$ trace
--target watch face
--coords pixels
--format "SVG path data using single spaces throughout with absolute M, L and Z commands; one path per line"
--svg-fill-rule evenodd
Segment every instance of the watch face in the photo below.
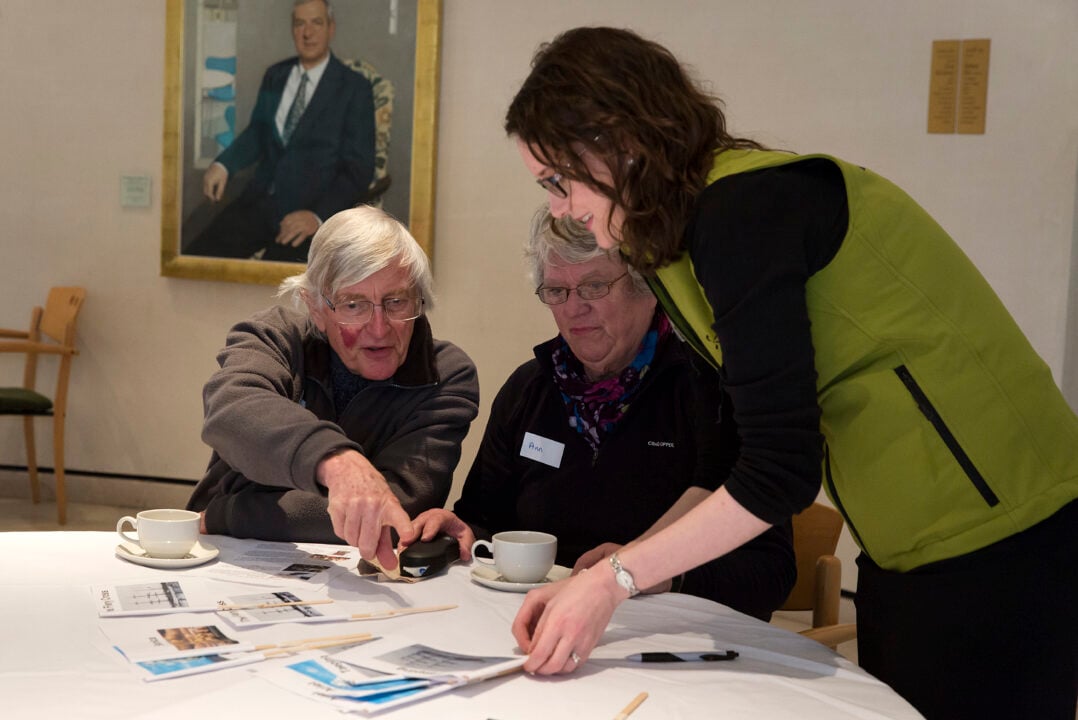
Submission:
M 635 586 L 635 582 L 630 573 L 621 566 L 620 561 L 614 553 L 609 559 L 611 565 L 614 570 L 616 582 L 630 593 L 630 597 L 634 596 L 638 592 Z

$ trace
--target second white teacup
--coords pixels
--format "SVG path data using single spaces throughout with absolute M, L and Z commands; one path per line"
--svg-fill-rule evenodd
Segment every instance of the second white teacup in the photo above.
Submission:
M 522 583 L 533 583 L 542 581 L 554 566 L 557 547 L 557 537 L 551 534 L 535 531 L 504 531 L 493 535 L 492 541 L 478 540 L 472 545 L 471 552 L 476 561 L 488 565 L 493 565 L 501 576 L 509 582 Z M 493 555 L 493 560 L 476 556 L 475 549 L 481 546 L 486 547 Z
M 136 517 L 125 516 L 118 521 L 116 531 L 124 540 L 141 546 L 147 555 L 156 558 L 171 559 L 182 558 L 189 554 L 199 538 L 200 515 L 196 512 L 178 509 L 155 509 L 140 511 Z M 123 530 L 126 523 L 134 526 L 137 536 L 130 535 Z

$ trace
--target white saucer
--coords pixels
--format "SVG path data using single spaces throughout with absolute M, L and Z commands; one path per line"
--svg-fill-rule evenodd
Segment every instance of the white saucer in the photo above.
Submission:
M 123 542 L 116 546 L 115 555 L 120 558 L 139 565 L 157 568 L 184 568 L 196 566 L 209 562 L 218 556 L 219 552 L 218 548 L 204 541 L 198 541 L 189 554 L 182 558 L 158 558 L 149 556 L 142 548 L 132 543 Z
M 572 573 L 571 569 L 563 566 L 555 565 L 544 580 L 533 583 L 519 583 L 506 580 L 492 567 L 476 563 L 471 572 L 471 579 L 480 584 L 497 590 L 522 593 L 542 586 L 548 583 L 568 578 Z

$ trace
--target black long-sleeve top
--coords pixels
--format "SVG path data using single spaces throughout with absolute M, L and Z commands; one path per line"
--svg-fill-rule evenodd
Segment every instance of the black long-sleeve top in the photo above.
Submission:
M 724 177 L 704 190 L 684 236 L 697 276 L 716 317 L 715 331 L 723 351 L 725 386 L 740 435 L 740 454 L 724 483 L 731 496 L 756 517 L 771 523 L 781 522 L 813 502 L 819 492 L 822 452 L 813 346 L 805 292 L 806 281 L 834 257 L 846 233 L 849 218 L 845 186 L 836 164 L 824 159 L 808 159 L 802 162 Z
M 567 412 L 553 378 L 549 343 L 536 348 L 537 358 L 517 368 L 496 396 L 481 445 L 453 511 L 483 538 L 504 530 L 530 529 L 550 532 L 558 537 L 557 563 L 571 567 L 582 553 L 604 542 L 627 543 L 646 531 L 688 488 L 695 486 L 713 490 L 721 484 L 738 454 L 737 435 L 716 373 L 697 366 L 696 358 L 672 335 L 663 342 L 629 409 L 596 451 L 569 425 Z M 781 524 L 743 547 L 687 573 L 680 591 L 715 600 L 742 612 L 765 619 L 784 602 L 797 576 L 788 523 Z M 565 446 L 558 468 L 520 455 L 525 432 Z

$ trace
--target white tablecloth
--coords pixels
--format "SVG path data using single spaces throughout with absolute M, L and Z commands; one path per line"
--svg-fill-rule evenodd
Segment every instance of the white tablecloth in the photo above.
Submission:
M 545 678 L 517 675 L 462 688 L 436 698 L 373 717 L 390 719 L 535 720 L 613 718 L 639 691 L 650 695 L 631 720 L 686 718 L 896 719 L 921 717 L 890 689 L 840 656 L 814 642 L 693 596 L 667 594 L 637 598 L 622 604 L 591 660 L 572 676 Z M 197 575 L 209 566 L 176 571 L 140 567 L 114 557 L 117 538 L 113 533 L 58 532 L 54 533 L 0 533 L 2 652 L 0 656 L 0 715 L 4 718 L 184 718 L 341 718 L 341 713 L 269 684 L 242 667 L 156 682 L 142 682 L 118 654 L 108 650 L 98 626 L 103 622 L 123 622 L 120 618 L 99 619 L 89 589 L 91 585 Z M 350 573 L 338 576 L 326 590 L 335 601 L 369 609 L 372 602 L 399 607 L 459 603 L 457 610 L 368 622 L 278 626 L 241 631 L 259 642 L 366 630 L 385 637 L 400 631 L 444 650 L 469 654 L 512 655 L 517 651 L 509 627 L 524 595 L 496 591 L 471 582 L 469 567 L 457 564 L 445 575 L 415 584 L 382 583 Z M 630 653 L 654 650 L 701 650 L 714 648 L 737 650 L 741 657 L 731 662 L 668 665 L 631 663 L 621 658 Z M 224 559 L 253 542 L 210 535 Z

